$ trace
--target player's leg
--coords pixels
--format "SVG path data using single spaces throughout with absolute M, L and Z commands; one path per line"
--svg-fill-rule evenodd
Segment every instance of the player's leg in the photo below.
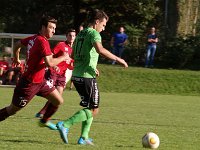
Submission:
M 42 123 L 42 125 L 45 126 L 49 127 L 49 128 L 54 130 L 57 129 L 56 125 L 52 123 L 49 121 L 51 116 L 57 112 L 59 105 L 63 103 L 64 101 L 62 97 L 62 95 L 64 88 L 66 84 L 65 80 L 66 82 L 65 76 L 60 76 L 62 75 L 55 74 L 54 77 L 52 75 L 51 79 L 53 79 L 53 82 L 48 81 L 47 80 L 48 84 L 45 84 L 45 85 L 41 90 L 40 93 L 42 95 L 47 99 L 48 99 L 48 103 L 49 102 L 42 119 L 40 121 L 40 127 Z M 49 84 L 49 82 L 54 84 L 53 85 L 57 88 L 55 90 L 51 90 L 51 87 L 54 87 L 52 86 L 45 86 Z M 49 91 L 50 88 L 51 92 L 47 94 L 45 93 Z
M 45 113 L 47 108 L 50 103 L 51 102 L 47 101 L 43 108 L 37 113 L 36 113 L 35 117 L 39 118 L 43 118 L 43 116 Z
M 51 102 L 50 101 L 52 100 L 48 101 L 47 101 L 45 105 L 35 116 L 38 118 L 43 118 L 44 114 L 46 113 L 47 109 L 49 106 Z M 63 86 L 57 86 L 56 88 L 61 95 L 62 95 L 64 88 Z M 48 99 L 48 98 L 47 97 L 47 99 Z
M 66 85 L 70 80 L 70 84 L 69 89 L 72 90 L 73 86 L 73 82 L 71 80 L 72 74 L 72 70 L 68 69 L 67 69 L 65 73 L 66 81 Z
M 93 121 L 93 117 L 92 117 L 88 119 L 87 120 L 82 122 L 81 135 L 78 141 L 78 144 L 84 145 L 88 144 L 91 145 L 95 145 L 93 143 L 93 139 L 89 138 L 89 134 L 91 126 Z
M 70 83 L 70 88 L 68 89 L 72 90 L 73 86 L 73 82 L 71 80 Z
M 72 116 L 66 120 L 62 121 L 57 123 L 57 127 L 60 133 L 60 135 L 62 139 L 64 142 L 65 143 L 67 144 L 68 142 L 68 136 L 67 138 L 68 132 L 70 127 L 76 123 L 83 122 L 91 118 L 92 118 L 92 112 L 88 109 L 83 109 L 77 112 Z
M 22 109 L 19 107 L 17 107 L 12 104 L 8 105 L 10 106 L 4 107 L 4 108 L 0 110 L 0 121 L 2 121 L 8 118 L 8 117 L 13 115 L 17 113 L 15 112 L 17 112 Z
M 48 83 L 51 87 L 56 84 L 57 76 L 57 74 L 53 72 L 49 69 L 47 71 L 46 69 L 45 76 L 46 82 L 48 82 Z M 44 114 L 45 114 L 48 107 L 49 107 L 50 103 L 51 102 L 47 101 L 43 108 L 37 113 L 36 113 L 35 117 L 39 118 L 43 118 Z M 42 90 L 46 88 L 43 88 L 46 86 L 42 87 Z M 42 92 L 40 93 L 45 93 L 43 92 Z
M 63 102 L 63 99 L 59 92 L 58 93 L 57 89 L 56 89 L 50 93 L 46 96 L 45 95 L 46 100 L 47 98 L 49 102 L 47 109 L 46 107 L 46 111 L 41 119 L 40 118 L 39 125 L 41 127 L 47 127 L 53 130 L 57 130 L 57 128 L 55 124 L 54 124 L 50 121 L 49 121 L 52 115 L 56 113 L 55 112 L 58 110 L 59 104 L 60 106 Z
M 89 107 L 92 113 L 92 118 L 88 118 L 85 122 L 82 123 L 82 130 L 81 135 L 78 141 L 78 144 L 88 144 L 93 145 L 92 141 L 89 137 L 90 128 L 92 124 L 93 118 L 95 116 L 98 114 L 99 110 L 99 108 L 98 108 L 100 100 L 98 87 L 97 84 L 96 79 L 90 79 L 92 80 L 88 79 L 90 80 L 86 79 L 91 83 L 90 90 L 91 88 L 90 92 L 91 91 L 90 95 L 91 95 L 89 99 L 90 99 L 89 103 Z M 87 85 L 89 85 L 88 83 Z
M 57 111 L 59 104 L 60 106 L 63 102 L 63 99 L 59 92 L 55 88 L 52 80 L 44 80 L 41 84 L 40 89 L 39 87 L 39 92 L 36 94 L 39 96 L 41 96 L 45 98 L 49 101 L 48 108 L 47 106 L 46 111 L 44 115 L 43 114 L 43 118 L 41 118 L 39 122 L 39 126 L 44 127 L 48 127 L 52 129 L 51 127 L 51 123 L 53 125 L 53 129 L 57 129 L 55 125 L 49 121 L 51 116 Z
M 64 87 L 62 86 L 57 86 L 56 88 L 60 94 L 62 96 L 64 89 Z
M 71 80 L 72 74 L 72 70 L 68 69 L 67 69 L 65 73 L 65 80 L 66 84 Z
M 85 144 L 94 145 L 93 142 L 94 141 L 90 138 L 89 137 L 89 133 L 91 125 L 92 125 L 93 117 L 92 117 L 88 119 L 87 120 L 82 122 L 81 136 L 80 137 L 78 141 L 78 144 L 85 145 Z
M 93 117 L 92 117 L 87 120 L 82 122 L 81 135 L 81 137 L 85 137 L 83 138 L 87 139 L 89 138 L 88 132 L 89 134 L 90 129 L 93 119 Z
M 15 88 L 14 93 L 12 98 L 12 102 L 9 106 L 4 108 L 0 110 L 0 121 L 2 121 L 9 117 L 9 116 L 13 115 L 27 105 L 31 100 L 37 92 L 38 88 L 39 85 L 35 85 L 33 86 L 30 82 L 25 79 L 21 78 L 19 82 Z
M 94 79 L 89 79 L 72 77 L 73 82 L 75 87 L 79 94 L 81 98 L 80 106 L 87 107 L 77 112 L 72 116 L 66 120 L 57 124 L 61 137 L 65 143 L 68 143 L 67 135 L 65 131 L 66 130 L 68 131 L 71 126 L 76 123 L 82 122 L 82 133 L 78 141 L 78 144 L 88 144 L 93 145 L 92 141 L 90 140 L 88 136 L 92 122 L 93 118 L 93 116 L 97 114 L 98 112 L 99 99 L 99 95 L 96 80 Z
M 48 121 L 51 116 L 56 112 L 60 104 L 61 105 L 64 101 L 62 97 L 56 88 L 55 90 L 54 90 L 46 96 L 45 97 L 50 103 L 47 108 L 45 113 L 42 119 L 42 121 L 46 122 L 47 121 Z

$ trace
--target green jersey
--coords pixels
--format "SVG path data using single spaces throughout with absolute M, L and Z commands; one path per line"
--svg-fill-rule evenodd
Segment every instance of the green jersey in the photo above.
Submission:
M 81 31 L 80 31 L 75 40 L 73 46 L 74 65 L 73 76 L 79 77 L 90 78 L 95 78 L 96 76 L 95 70 L 96 70 L 99 54 L 95 51 L 97 50 L 93 47 L 93 43 L 97 42 L 101 42 L 101 37 L 99 33 L 95 29 L 91 28 L 87 28 Z

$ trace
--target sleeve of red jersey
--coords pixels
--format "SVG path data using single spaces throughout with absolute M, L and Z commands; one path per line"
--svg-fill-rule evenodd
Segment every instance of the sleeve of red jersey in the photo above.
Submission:
M 53 51 L 52 49 L 53 54 L 57 54 L 61 49 L 62 43 L 60 41 L 53 49 Z
M 40 43 L 42 53 L 43 57 L 50 55 L 52 55 L 52 53 L 50 47 L 49 42 L 44 40 L 41 40 Z
M 29 42 L 32 37 L 28 37 L 20 40 L 21 44 L 24 44 L 22 45 L 27 46 Z

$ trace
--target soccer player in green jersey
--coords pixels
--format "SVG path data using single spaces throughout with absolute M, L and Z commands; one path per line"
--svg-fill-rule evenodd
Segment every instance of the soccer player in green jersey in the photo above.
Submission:
M 74 68 L 72 76 L 72 80 L 76 89 L 79 94 L 81 98 L 80 104 L 83 108 L 72 116 L 66 120 L 58 122 L 57 125 L 61 137 L 64 143 L 68 144 L 68 139 L 67 134 L 68 136 L 69 129 L 73 124 L 77 123 L 82 122 L 82 129 L 80 138 L 78 140 L 78 144 L 86 145 L 84 144 L 94 145 L 91 138 L 89 138 L 89 133 L 92 122 L 94 116 L 98 114 L 99 108 L 99 100 L 100 102 L 99 92 L 96 80 L 96 76 L 100 75 L 96 67 L 98 62 L 99 54 L 104 57 L 117 62 L 125 67 L 128 67 L 127 63 L 122 59 L 114 55 L 107 50 L 102 46 L 100 32 L 104 30 L 107 22 L 109 18 L 105 12 L 101 10 L 96 9 L 91 12 L 88 19 L 89 24 L 88 27 L 81 31 L 80 31 L 75 40 L 73 47 L 73 52 L 72 56 L 74 59 Z

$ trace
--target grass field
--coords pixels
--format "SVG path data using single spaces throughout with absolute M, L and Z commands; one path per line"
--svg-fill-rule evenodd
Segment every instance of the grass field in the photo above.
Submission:
M 137 67 L 130 67 L 127 69 L 122 68 L 117 65 L 113 66 L 114 65 L 98 65 L 98 69 L 100 70 L 100 76 L 98 79 L 99 86 L 101 90 L 101 91 L 106 92 L 129 93 L 146 93 L 153 94 L 151 93 L 159 94 L 163 94 L 184 95 L 196 95 L 200 96 L 200 71 L 183 70 L 163 69 L 157 69 L 155 68 L 153 69 Z
M 200 121 L 199 117 L 200 111 L 200 97 L 196 96 L 163 95 L 159 94 L 147 94 L 125 93 L 108 93 L 102 92 L 101 97 L 100 114 L 95 118 L 91 129 L 90 136 L 94 139 L 95 147 L 87 146 L 80 146 L 76 144 L 78 138 L 80 133 L 80 124 L 75 125 L 70 129 L 69 136 L 69 145 L 63 144 L 57 131 L 52 131 L 46 128 L 40 128 L 37 124 L 38 120 L 34 116 L 37 111 L 42 107 L 45 102 L 45 100 L 36 96 L 28 106 L 17 114 L 0 123 L 0 149 L 11 150 L 17 150 L 21 149 L 30 150 L 42 149 L 47 150 L 60 150 L 64 149 L 73 150 L 79 149 L 84 150 L 88 149 L 109 150 L 111 149 L 116 150 L 120 149 L 127 150 L 143 150 L 141 143 L 141 139 L 144 134 L 149 131 L 152 131 L 158 134 L 161 142 L 159 150 L 198 150 L 200 146 Z M 79 101 L 78 94 L 74 91 L 70 91 L 66 90 L 64 94 L 65 103 L 60 108 L 58 112 L 53 117 L 53 122 L 55 123 L 70 116 L 75 112 L 81 108 L 78 105 Z M 13 90 L 12 88 L 0 88 L 0 106 L 1 108 L 10 103 Z

